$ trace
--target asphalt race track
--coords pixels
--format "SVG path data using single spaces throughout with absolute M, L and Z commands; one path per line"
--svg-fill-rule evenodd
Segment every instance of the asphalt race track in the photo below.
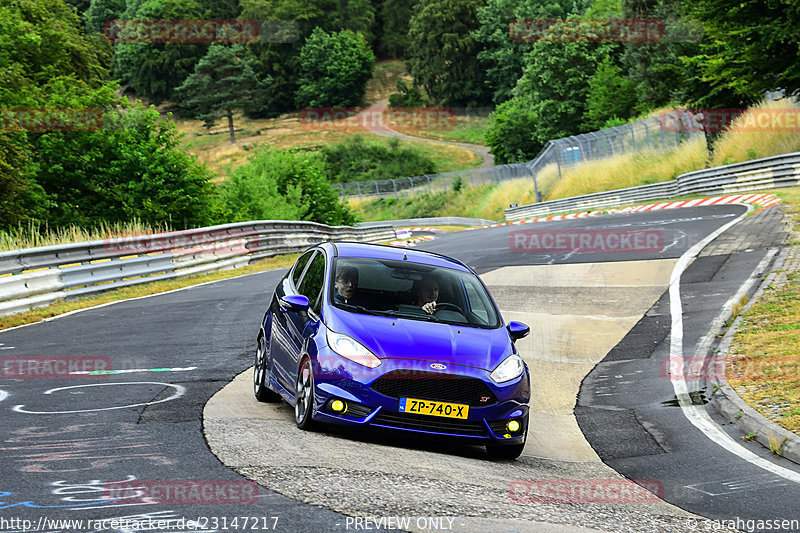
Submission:
M 744 206 L 715 206 L 481 229 L 440 236 L 417 247 L 451 255 L 471 264 L 486 280 L 506 320 L 528 318 L 533 332 L 521 347 L 536 379 L 538 417 L 522 457 L 516 462 L 488 462 L 480 448 L 397 440 L 389 436 L 299 432 L 288 406 L 259 404 L 252 398 L 250 377 L 256 330 L 281 271 L 261 273 L 88 310 L 0 333 L 0 357 L 63 356 L 106 362 L 115 373 L 54 379 L 0 378 L 0 458 L 0 531 L 186 531 L 189 519 L 195 531 L 267 530 L 316 531 L 381 529 L 483 531 L 693 531 L 716 525 L 700 519 L 798 519 L 798 466 L 778 459 L 708 413 L 740 446 L 777 466 L 769 471 L 697 429 L 677 405 L 673 378 L 663 369 L 671 340 L 669 277 L 682 254 L 711 233 L 745 213 Z M 680 280 L 684 352 L 691 355 L 728 299 L 744 283 L 768 268 L 777 243 L 763 234 L 757 214 L 733 226 L 690 264 Z M 540 503 L 518 496 L 515 488 L 531 480 L 600 480 L 622 484 L 623 478 L 653 481 L 666 501 Z M 637 231 L 652 235 L 658 247 L 573 251 L 536 248 L 548 233 L 579 234 L 589 229 L 606 237 Z M 180 498 L 154 504 L 135 491 L 113 492 L 108 487 L 190 486 L 191 480 L 217 488 L 191 504 Z M 687 383 L 701 410 L 704 392 Z M 85 520 L 82 524 L 60 525 L 49 520 Z M 128 522 L 87 523 L 125 516 Z M 161 529 L 147 528 L 149 521 L 164 520 Z M 410 520 L 368 521 L 384 517 L 414 518 Z

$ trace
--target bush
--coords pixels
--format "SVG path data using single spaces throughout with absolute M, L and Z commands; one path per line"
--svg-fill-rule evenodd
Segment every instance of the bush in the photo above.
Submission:
M 497 107 L 490 117 L 488 128 L 485 134 L 486 142 L 494 155 L 496 164 L 504 164 L 530 160 L 534 158 L 543 146 L 543 142 L 533 139 L 540 119 L 537 114 L 523 99 L 518 97 L 505 102 Z
M 336 144 L 325 146 L 322 151 L 323 157 L 328 175 L 333 182 L 342 182 L 376 180 L 381 180 L 429 174 L 436 172 L 435 162 L 413 148 L 401 148 L 399 142 L 394 139 L 390 140 L 388 146 L 377 142 L 366 142 L 359 134 Z
M 348 207 L 341 203 L 325 176 L 324 164 L 321 158 L 313 154 L 278 150 L 270 147 L 265 147 L 256 151 L 246 163 L 236 168 L 230 180 L 222 185 L 219 192 L 219 209 L 225 220 L 230 222 L 269 219 L 306 220 L 332 225 L 351 225 L 357 220 Z
M 397 93 L 389 95 L 389 107 L 398 108 L 427 107 L 429 104 L 427 100 L 423 97 L 421 92 L 417 86 L 408 87 L 406 83 L 401 79 L 396 82 Z
M 36 179 L 48 197 L 48 221 L 51 226 L 70 225 L 92 226 L 101 220 L 112 223 L 137 219 L 153 226 L 170 221 L 177 227 L 197 227 L 208 223 L 213 192 L 210 180 L 212 173 L 190 156 L 181 144 L 181 136 L 171 121 L 161 120 L 158 110 L 138 106 L 109 112 L 103 116 L 103 128 L 95 131 L 48 132 L 39 136 L 34 144 L 40 164 Z

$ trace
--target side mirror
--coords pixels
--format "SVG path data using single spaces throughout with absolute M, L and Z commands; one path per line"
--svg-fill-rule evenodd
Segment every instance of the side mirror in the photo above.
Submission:
M 310 305 L 310 303 L 307 297 L 302 295 L 287 295 L 278 300 L 283 309 L 299 313 L 307 312 Z
M 527 336 L 530 331 L 530 327 L 523 323 L 515 321 L 510 321 L 507 326 L 511 340 L 514 341 L 518 340 Z

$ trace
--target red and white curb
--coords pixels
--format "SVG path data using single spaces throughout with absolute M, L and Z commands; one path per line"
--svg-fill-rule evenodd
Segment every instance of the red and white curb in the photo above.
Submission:
M 746 195 L 733 195 L 672 202 L 657 203 L 614 209 L 589 211 L 571 214 L 542 217 L 511 222 L 507 222 L 469 228 L 467 230 L 481 229 L 509 225 L 577 219 L 608 214 L 636 213 L 640 212 L 688 207 L 733 204 L 745 204 L 760 205 L 762 210 L 781 203 L 780 198 L 773 194 L 748 194 Z

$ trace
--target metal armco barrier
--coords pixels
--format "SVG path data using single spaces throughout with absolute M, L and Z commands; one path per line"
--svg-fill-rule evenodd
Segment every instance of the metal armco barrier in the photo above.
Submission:
M 579 210 L 607 208 L 642 202 L 694 194 L 721 194 L 792 186 L 800 184 L 800 152 L 765 158 L 687 173 L 679 176 L 673 181 L 596 193 L 563 199 L 549 201 L 506 209 L 505 214 L 507 220 L 512 221 Z
M 0 316 L 48 305 L 59 299 L 72 298 L 132 285 L 196 274 L 241 267 L 259 259 L 279 254 L 302 251 L 310 245 L 325 241 L 342 240 L 373 242 L 393 240 L 396 235 L 391 226 L 352 227 L 346 226 L 333 227 L 311 222 L 287 221 L 255 221 L 158 234 L 124 237 L 105 240 L 0 252 Z

